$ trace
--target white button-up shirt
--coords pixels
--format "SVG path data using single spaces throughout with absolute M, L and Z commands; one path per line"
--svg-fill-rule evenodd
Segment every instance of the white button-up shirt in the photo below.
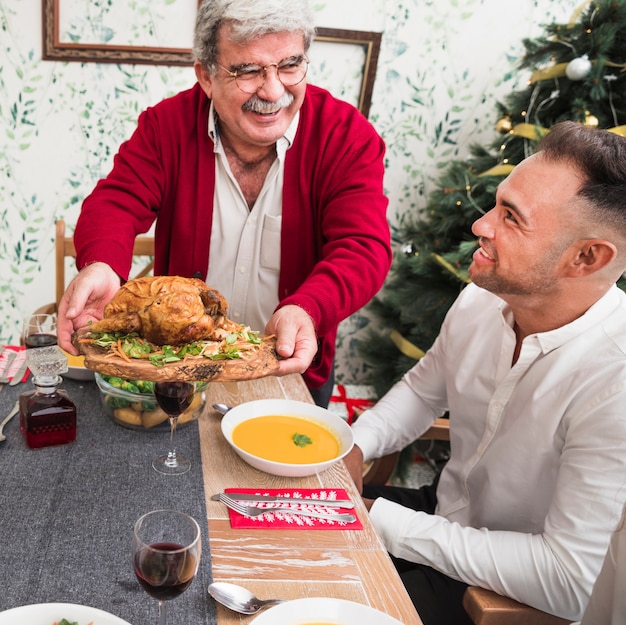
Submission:
M 292 143 L 298 126 L 299 112 L 295 117 L 284 136 L 278 140 L 276 146 L 277 156 L 268 173 L 261 191 L 251 211 L 229 166 L 215 121 L 215 112 L 211 103 L 208 132 L 213 142 L 216 155 L 216 175 L 208 273 L 206 282 L 221 292 L 229 304 L 228 316 L 235 322 L 246 324 L 256 331 L 262 331 L 278 304 L 278 287 L 280 264 L 283 186 L 285 153 Z
M 479 585 L 566 618 L 580 619 L 626 499 L 626 294 L 615 286 L 579 319 L 559 329 L 525 337 L 516 365 L 511 365 L 516 342 L 511 311 L 501 299 L 474 285 L 468 285 L 454 304 L 433 347 L 374 408 L 364 413 L 353 427 L 356 442 L 368 460 L 407 446 L 426 430 L 437 416 L 450 412 L 451 457 L 443 470 L 438 488 L 437 515 L 416 512 L 379 498 L 371 508 L 371 518 L 392 555 L 431 566 L 471 585 Z

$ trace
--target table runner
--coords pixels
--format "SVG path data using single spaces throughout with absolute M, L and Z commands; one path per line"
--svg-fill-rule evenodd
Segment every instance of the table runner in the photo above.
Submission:
M 141 589 L 132 570 L 130 550 L 133 523 L 144 513 L 152 509 L 171 507 L 188 513 L 196 519 L 202 529 L 202 556 L 197 577 L 184 594 L 169 603 L 171 625 L 216 625 L 215 605 L 208 599 L 207 586 L 212 581 L 205 500 L 197 422 L 176 431 L 176 449 L 192 459 L 191 471 L 181 476 L 164 476 L 151 468 L 152 457 L 168 450 L 169 434 L 128 430 L 114 423 L 103 411 L 96 383 L 64 380 L 63 386 L 77 406 L 77 440 L 73 444 L 36 450 L 27 448 L 19 430 L 19 415 L 4 428 L 7 439 L 0 447 L 0 610 L 34 603 L 63 602 L 89 605 L 112 613 L 134 625 L 157 623 L 157 602 Z M 0 394 L 0 419 L 7 414 L 20 394 L 33 389 L 32 382 L 5 388 Z

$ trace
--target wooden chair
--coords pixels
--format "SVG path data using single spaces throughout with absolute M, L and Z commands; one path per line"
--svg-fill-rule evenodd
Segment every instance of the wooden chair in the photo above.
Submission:
M 76 252 L 72 236 L 66 236 L 66 225 L 64 220 L 58 220 L 56 223 L 55 240 L 55 269 L 56 279 L 55 302 L 39 308 L 36 312 L 49 313 L 57 312 L 59 303 L 66 288 L 66 258 L 76 258 Z M 133 278 L 139 278 L 147 275 L 153 270 L 154 262 L 152 258 L 154 255 L 154 238 L 148 236 L 136 237 L 133 250 L 133 256 L 142 257 L 147 258 L 147 262 Z
M 468 587 L 463 598 L 463 606 L 475 625 L 569 625 L 572 621 L 552 615 L 480 587 Z M 383 458 L 377 459 L 364 468 L 364 483 L 379 484 L 384 483 L 390 478 L 399 454 L 391 454 Z M 439 418 L 421 438 L 429 440 L 450 440 L 449 421 L 445 418 Z

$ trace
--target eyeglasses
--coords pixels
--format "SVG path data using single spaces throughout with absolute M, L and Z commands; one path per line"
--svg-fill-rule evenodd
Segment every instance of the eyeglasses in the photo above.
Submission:
M 294 86 L 300 83 L 305 78 L 308 69 L 309 61 L 306 56 L 302 55 L 283 60 L 278 63 L 272 63 L 265 66 L 251 65 L 243 65 L 232 71 L 219 64 L 218 66 L 234 79 L 239 89 L 245 93 L 252 94 L 260 90 L 266 82 L 266 75 L 268 68 L 275 67 L 278 80 L 286 87 Z

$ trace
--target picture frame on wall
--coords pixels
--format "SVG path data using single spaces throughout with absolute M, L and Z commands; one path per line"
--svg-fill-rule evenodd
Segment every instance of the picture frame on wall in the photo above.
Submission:
M 42 0 L 42 58 L 47 61 L 190 66 L 193 62 L 191 52 L 195 16 L 198 4 L 198 0 L 180 0 L 170 3 L 149 3 L 149 11 L 125 0 L 113 0 L 108 3 L 94 3 L 89 0 Z M 382 36 L 379 32 L 362 31 L 319 27 L 309 53 L 311 59 L 308 80 L 329 90 L 335 95 L 352 103 L 367 117 L 369 113 Z

